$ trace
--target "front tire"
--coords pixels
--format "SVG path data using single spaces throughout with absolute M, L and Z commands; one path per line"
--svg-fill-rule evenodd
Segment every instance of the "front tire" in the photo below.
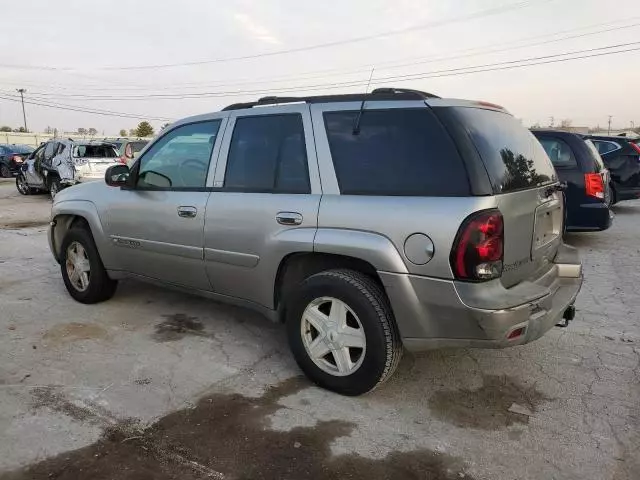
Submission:
M 103 265 L 91 234 L 88 230 L 81 228 L 71 228 L 65 236 L 61 246 L 60 260 L 62 277 L 69 294 L 78 302 L 88 304 L 98 303 L 109 299 L 114 295 L 118 282 L 109 278 Z
M 22 173 L 20 173 L 16 178 L 16 187 L 19 193 L 23 195 L 29 195 L 32 193 L 32 189 L 28 186 L 26 179 Z
M 9 168 L 6 164 L 1 164 L 0 167 L 0 177 L 5 178 L 10 178 L 11 176 L 11 172 Z
M 355 396 L 371 391 L 388 379 L 394 372 L 402 355 L 402 345 L 393 314 L 387 298 L 381 287 L 368 276 L 356 271 L 340 269 L 322 272 L 309 277 L 293 292 L 287 308 L 287 328 L 290 347 L 298 365 L 309 378 L 320 386 L 341 394 Z

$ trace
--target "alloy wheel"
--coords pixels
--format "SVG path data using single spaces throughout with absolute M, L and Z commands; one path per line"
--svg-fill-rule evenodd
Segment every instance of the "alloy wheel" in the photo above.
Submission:
M 78 242 L 72 242 L 67 249 L 66 254 L 66 262 L 65 264 L 68 277 L 71 284 L 74 288 L 80 292 L 84 292 L 89 287 L 90 277 L 90 263 L 85 248 Z
M 346 303 L 333 297 L 320 297 L 309 303 L 302 315 L 301 332 L 304 348 L 311 359 L 320 369 L 334 376 L 347 376 L 353 374 L 362 364 L 366 351 L 366 336 L 361 322 L 358 317 Z

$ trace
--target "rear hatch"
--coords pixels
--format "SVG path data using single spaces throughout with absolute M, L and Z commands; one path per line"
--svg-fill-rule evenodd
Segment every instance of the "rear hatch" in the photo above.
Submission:
M 77 172 L 80 177 L 103 177 L 108 167 L 112 165 L 118 161 L 118 155 L 113 145 L 108 143 L 96 143 L 94 144 L 78 145 L 74 147 L 72 155 L 74 164 Z
M 584 140 L 588 148 L 588 154 L 593 162 L 593 172 L 600 174 L 603 183 L 604 191 L 604 198 L 603 200 L 606 205 L 610 204 L 611 200 L 610 177 L 610 173 L 606 167 L 598 150 L 594 143 L 588 139 Z
M 500 108 L 470 104 L 466 106 L 450 107 L 455 118 L 462 124 L 481 159 L 490 180 L 504 224 L 504 253 L 502 283 L 506 288 L 526 280 L 534 281 L 541 277 L 553 267 L 553 260 L 562 241 L 562 231 L 564 212 L 562 193 L 555 188 L 559 183 L 553 165 L 538 140 L 514 117 Z

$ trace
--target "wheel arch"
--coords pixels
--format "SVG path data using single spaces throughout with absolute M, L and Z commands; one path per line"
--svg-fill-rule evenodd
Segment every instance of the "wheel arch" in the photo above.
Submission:
M 84 227 L 91 233 L 101 258 L 106 268 L 108 260 L 108 242 L 95 205 L 91 202 L 87 201 L 74 200 L 56 203 L 52 210 L 52 220 L 49 235 L 49 241 L 51 250 L 57 261 L 59 261 L 62 242 L 66 234 L 71 228 L 78 227 Z
M 274 289 L 274 302 L 280 321 L 285 321 L 286 299 L 296 285 L 300 283 L 306 278 L 319 272 L 336 269 L 349 269 L 363 273 L 380 285 L 384 289 L 382 282 L 374 265 L 365 260 L 356 257 L 320 252 L 296 252 L 288 255 L 283 258 L 278 268 Z

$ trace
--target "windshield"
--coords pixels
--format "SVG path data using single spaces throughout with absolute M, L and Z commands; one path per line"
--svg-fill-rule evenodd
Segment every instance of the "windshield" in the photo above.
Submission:
M 92 158 L 114 158 L 118 156 L 116 151 L 112 145 L 102 144 L 98 145 L 79 145 L 74 148 L 73 153 L 73 157 Z

